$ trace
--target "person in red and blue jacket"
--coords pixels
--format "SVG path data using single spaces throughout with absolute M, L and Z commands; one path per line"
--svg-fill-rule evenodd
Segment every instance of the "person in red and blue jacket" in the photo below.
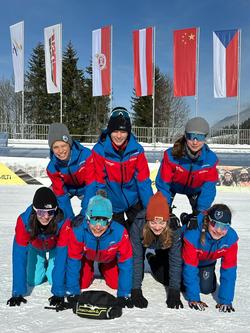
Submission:
M 227 205 L 221 204 L 216 204 L 209 208 L 204 218 L 200 215 L 198 219 L 198 228 L 194 230 L 185 230 L 183 240 L 183 246 L 182 255 L 184 263 L 183 270 L 183 282 L 186 289 L 186 297 L 191 308 L 202 311 L 207 307 L 207 304 L 201 301 L 200 297 L 200 293 L 208 294 L 214 292 L 217 287 L 215 271 L 215 267 L 217 259 L 221 259 L 220 276 L 220 283 L 218 295 L 218 302 L 216 306 L 220 311 L 225 312 L 235 311 L 232 305 L 234 294 L 236 279 L 237 264 L 238 238 L 237 234 L 231 226 L 231 212 Z
M 149 200 L 153 193 L 151 185 L 150 174 L 148 164 L 145 156 L 143 147 L 138 143 L 135 137 L 131 132 L 131 124 L 129 114 L 125 108 L 121 107 L 113 108 L 107 128 L 101 135 L 97 143 L 92 149 L 96 173 L 97 189 L 103 189 L 107 192 L 108 196 L 112 203 L 113 209 L 113 219 L 124 225 L 128 228 L 132 224 L 137 213 L 147 206 Z M 127 220 L 125 222 L 124 214 L 126 212 Z
M 197 227 L 197 215 L 206 211 L 213 203 L 216 193 L 216 184 L 218 180 L 218 173 L 216 168 L 218 163 L 218 159 L 215 153 L 211 151 L 205 141 L 209 131 L 209 125 L 206 120 L 200 117 L 196 117 L 189 120 L 185 127 L 185 133 L 180 139 L 176 141 L 173 147 L 166 150 L 156 178 L 156 186 L 158 190 L 162 192 L 171 206 L 174 198 L 176 194 L 185 194 L 188 198 L 192 207 L 192 214 L 188 214 L 183 222 L 187 224 L 188 228 L 192 229 Z
M 76 195 L 81 200 L 81 212 L 84 217 L 89 199 L 96 194 L 95 173 L 93 159 L 90 149 L 83 146 L 77 141 L 73 140 L 69 133 L 68 129 L 63 123 L 54 123 L 50 125 L 48 137 L 48 142 L 50 149 L 50 161 L 47 167 L 47 173 L 52 183 L 52 189 L 56 196 L 60 207 L 63 209 L 67 217 L 72 218 L 75 216 L 71 204 L 70 199 Z
M 61 230 L 69 228 L 70 222 L 64 219 L 64 215 L 62 210 L 58 206 L 56 198 L 52 190 L 46 187 L 42 187 L 37 190 L 34 196 L 32 205 L 27 208 L 25 212 L 20 215 L 17 220 L 13 245 L 13 279 L 12 296 L 7 302 L 8 305 L 13 306 L 19 305 L 28 301 L 22 296 L 27 294 L 27 284 L 30 286 L 35 286 L 47 281 L 51 284 L 52 280 L 52 272 L 54 265 L 56 244 Z
M 99 262 L 99 269 L 108 286 L 113 289 L 117 289 L 117 305 L 124 307 L 132 307 L 132 303 L 130 297 L 132 282 L 132 248 L 127 231 L 124 226 L 112 220 L 112 206 L 110 200 L 99 194 L 90 199 L 85 219 L 80 215 L 73 220 L 72 227 L 67 235 L 62 235 L 57 246 L 59 249 L 53 273 L 53 279 L 52 290 L 53 296 L 49 299 L 50 305 L 59 306 L 64 303 L 64 296 L 71 296 L 79 295 L 81 290 L 89 287 L 94 279 L 94 261 Z M 65 261 L 65 250 L 68 254 L 67 263 Z M 64 282 L 66 278 L 66 286 Z

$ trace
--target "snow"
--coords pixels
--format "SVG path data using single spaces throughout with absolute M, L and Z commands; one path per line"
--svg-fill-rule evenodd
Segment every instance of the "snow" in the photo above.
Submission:
M 165 303 L 166 297 L 163 286 L 156 282 L 147 270 L 143 284 L 143 292 L 149 303 L 148 309 L 125 309 L 121 318 L 113 320 L 101 321 L 81 318 L 75 315 L 69 310 L 58 312 L 44 309 L 48 304 L 47 299 L 51 296 L 50 287 L 47 283 L 34 288 L 26 298 L 28 302 L 18 307 L 8 307 L 5 302 L 11 297 L 12 280 L 11 263 L 12 243 L 17 216 L 30 204 L 37 186 L 29 185 L 25 186 L 0 186 L 0 233 L 1 237 L 0 246 L 0 260 L 2 284 L 0 291 L 0 332 L 4 333 L 25 332 L 34 332 L 38 333 L 47 332 L 95 332 L 156 332 L 200 332 L 204 333 L 208 332 L 247 333 L 250 325 L 249 313 L 250 305 L 250 288 L 249 284 L 250 268 L 249 262 L 250 220 L 249 208 L 250 196 L 250 191 L 238 189 L 219 190 L 216 199 L 217 203 L 223 202 L 229 205 L 233 212 L 233 225 L 238 233 L 240 239 L 239 244 L 238 273 L 234 304 L 236 313 L 220 313 L 215 308 L 216 302 L 213 295 L 202 295 L 202 300 L 208 304 L 209 308 L 202 312 L 189 309 L 187 303 L 182 295 L 184 309 L 178 310 L 168 309 Z M 175 202 L 177 216 L 183 211 L 189 211 L 189 206 L 185 197 L 177 196 Z M 103 289 L 113 293 L 100 278 L 96 278 L 91 288 Z M 76 212 L 80 210 L 80 203 L 77 199 L 72 202 Z

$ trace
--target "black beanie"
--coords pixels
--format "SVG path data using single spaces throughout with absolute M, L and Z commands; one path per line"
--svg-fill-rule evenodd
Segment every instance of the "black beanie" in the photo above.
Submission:
M 228 224 L 231 224 L 231 220 L 232 216 L 229 207 L 223 204 L 215 204 L 208 210 L 208 214 L 211 219 L 217 222 Z
M 71 147 L 72 145 L 72 139 L 69 133 L 67 126 L 61 123 L 52 123 L 49 128 L 48 139 L 48 143 L 51 150 L 54 143 L 54 142 L 58 141 L 62 141 L 68 143 Z
M 46 187 L 41 187 L 43 188 L 39 188 L 35 193 L 33 200 L 33 206 L 37 209 L 52 209 L 57 207 L 58 203 L 55 195 L 51 189 Z
M 128 111 L 127 112 L 126 108 L 121 107 L 117 107 L 113 109 L 107 126 L 108 134 L 110 134 L 114 131 L 117 130 L 126 131 L 129 135 L 131 132 L 131 123 Z

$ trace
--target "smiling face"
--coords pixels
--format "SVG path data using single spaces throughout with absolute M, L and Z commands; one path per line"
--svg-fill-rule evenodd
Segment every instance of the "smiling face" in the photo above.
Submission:
M 218 227 L 213 226 L 210 222 L 208 225 L 208 230 L 211 236 L 214 240 L 218 240 L 225 236 L 227 234 L 228 230 L 229 229 L 225 229 Z
M 105 233 L 108 228 L 108 225 L 104 226 L 99 225 L 101 224 L 94 225 L 90 223 L 89 222 L 89 227 L 91 231 L 95 237 L 99 237 L 103 234 Z
M 166 227 L 167 225 L 167 221 L 163 221 L 163 219 L 161 218 L 154 217 L 156 218 L 152 221 L 148 221 L 148 225 L 151 231 L 157 236 L 159 236 L 163 231 Z
M 37 214 L 35 215 L 37 215 L 37 219 L 43 226 L 47 226 L 53 218 L 54 217 L 52 214 L 52 216 L 47 213 L 44 213 L 43 216 L 41 216 Z
M 191 140 L 186 139 L 187 145 L 189 149 L 193 152 L 197 152 L 202 149 L 203 146 L 205 142 L 203 141 L 198 141 L 197 139 Z
M 69 159 L 70 155 L 71 149 L 69 144 L 63 141 L 55 141 L 52 146 L 52 150 L 56 157 L 61 160 L 64 161 Z
M 116 130 L 112 132 L 110 136 L 111 138 L 111 139 L 115 145 L 119 147 L 123 145 L 127 139 L 128 135 L 128 133 L 129 132 L 120 130 Z

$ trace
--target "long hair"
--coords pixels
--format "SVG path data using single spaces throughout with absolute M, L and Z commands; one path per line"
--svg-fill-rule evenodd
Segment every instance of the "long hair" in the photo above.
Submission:
M 172 155 L 174 158 L 179 159 L 185 155 L 185 148 L 184 150 L 186 141 L 185 135 L 182 136 L 182 137 L 175 141 L 172 151 Z
M 172 245 L 173 240 L 172 239 L 172 231 L 169 226 L 168 223 L 166 227 L 159 236 L 159 238 L 161 245 L 162 249 L 166 249 L 171 247 Z M 149 226 L 149 224 L 147 221 L 143 228 L 143 242 L 142 242 L 144 247 L 149 247 L 158 237 L 152 231 Z
M 208 231 L 209 219 L 208 215 L 205 215 L 203 219 L 202 229 L 200 238 L 200 242 L 204 247 L 205 243 L 206 233 Z
M 37 238 L 38 235 L 42 232 L 41 228 L 40 223 L 37 218 L 36 212 L 33 210 L 30 216 L 28 226 L 29 226 L 28 231 L 29 229 L 30 237 L 31 241 Z M 64 214 L 62 210 L 59 208 L 58 207 L 56 214 L 48 224 L 43 232 L 43 234 L 50 235 L 55 235 L 57 231 L 57 224 L 64 218 Z

